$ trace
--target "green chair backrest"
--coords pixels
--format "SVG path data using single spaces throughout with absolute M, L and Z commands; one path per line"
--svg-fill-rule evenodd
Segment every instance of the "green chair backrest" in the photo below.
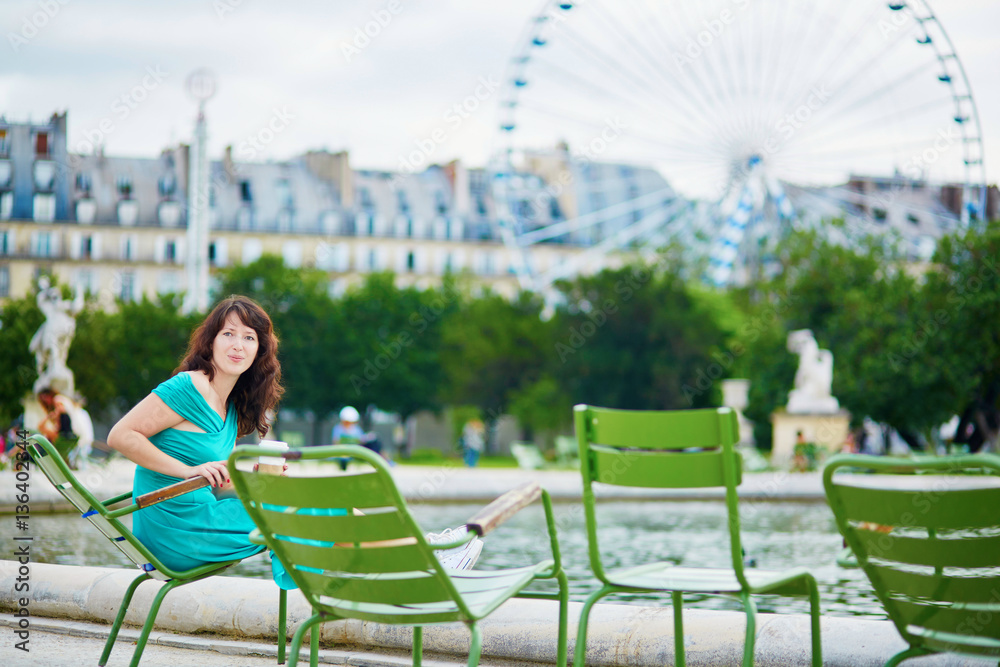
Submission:
M 81 484 L 53 445 L 43 435 L 33 435 L 28 438 L 27 449 L 35 464 L 45 475 L 53 485 L 73 506 L 129 559 L 140 569 L 159 580 L 167 580 L 177 577 L 177 573 L 164 566 L 133 534 L 118 518 L 141 508 L 134 504 L 114 511 L 109 507 L 132 497 L 131 491 L 105 501 L 98 500 L 86 487 Z
M 332 608 L 351 611 L 352 617 L 385 622 L 402 622 L 406 616 L 405 608 L 397 605 L 439 602 L 471 619 L 467 606 L 425 540 L 424 534 L 410 513 L 381 457 L 366 448 L 354 445 L 338 445 L 292 450 L 282 455 L 288 460 L 321 461 L 337 457 L 350 457 L 369 465 L 343 473 L 337 465 L 322 465 L 304 469 L 304 477 L 293 469 L 287 477 L 248 471 L 240 462 L 273 455 L 274 451 L 254 446 L 238 446 L 230 457 L 230 472 L 239 496 L 265 539 L 315 609 Z
M 592 569 L 603 582 L 605 577 L 597 542 L 597 523 L 593 483 L 632 487 L 661 488 L 725 487 L 732 560 L 738 578 L 744 585 L 742 548 L 740 540 L 737 489 L 742 479 L 742 466 L 739 454 L 733 446 L 739 437 L 736 413 L 729 408 L 678 411 L 643 411 L 621 410 L 579 405 L 574 407 L 576 431 L 583 479 L 583 495 Z
M 830 460 L 824 470 L 824 487 L 839 528 L 901 635 L 912 645 L 938 650 L 1000 656 L 1000 457 L 993 455 L 969 455 L 916 460 L 843 454 Z M 852 470 L 882 473 L 873 475 L 834 475 Z

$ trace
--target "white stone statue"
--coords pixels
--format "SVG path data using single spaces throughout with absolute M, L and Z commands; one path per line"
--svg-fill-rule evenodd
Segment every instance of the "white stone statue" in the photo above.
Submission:
M 834 414 L 840 410 L 839 402 L 831 393 L 833 373 L 833 354 L 828 350 L 823 350 L 819 348 L 811 330 L 804 329 L 790 332 L 787 341 L 787 347 L 789 351 L 799 355 L 799 363 L 794 382 L 794 388 L 789 394 L 787 412 L 793 414 Z
M 75 395 L 74 377 L 67 365 L 67 360 L 70 346 L 75 333 L 75 315 L 83 308 L 82 292 L 78 292 L 76 300 L 72 302 L 62 298 L 59 289 L 51 286 L 48 278 L 43 276 L 40 280 L 40 288 L 37 298 L 37 303 L 46 319 L 29 342 L 29 350 L 35 354 L 38 377 L 33 386 L 35 395 L 44 388 L 50 388 L 69 397 Z

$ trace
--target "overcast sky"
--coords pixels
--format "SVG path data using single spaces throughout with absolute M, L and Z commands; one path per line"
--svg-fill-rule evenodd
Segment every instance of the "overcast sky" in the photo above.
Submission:
M 207 106 L 212 157 L 218 157 L 226 144 L 249 147 L 248 138 L 258 137 L 255 159 L 284 159 L 311 149 L 350 150 L 354 168 L 399 168 L 401 159 L 438 127 L 447 130 L 429 160 L 440 162 L 459 156 L 472 165 L 483 165 L 492 151 L 497 99 L 492 83 L 499 82 L 526 23 L 542 7 L 540 0 L 309 1 L 267 2 L 263 0 L 173 0 L 164 3 L 106 0 L 4 0 L 0 5 L 0 113 L 13 121 L 42 120 L 55 111 L 68 111 L 70 149 L 86 148 L 91 140 L 101 140 L 110 155 L 155 156 L 166 145 L 190 141 L 196 106 L 185 91 L 185 78 L 198 67 L 209 67 L 217 77 L 217 91 Z M 957 47 L 978 103 L 986 145 L 988 181 L 1000 181 L 1000 3 L 995 0 L 938 0 L 933 8 Z M 447 123 L 450 108 L 478 93 L 484 101 L 458 125 Z M 372 36 L 367 44 L 357 36 L 367 23 Z M 278 130 L 268 144 L 259 141 L 270 137 L 267 127 Z

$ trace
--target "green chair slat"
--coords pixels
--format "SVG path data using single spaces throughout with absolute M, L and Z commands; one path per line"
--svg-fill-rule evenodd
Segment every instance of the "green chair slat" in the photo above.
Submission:
M 603 586 L 588 597 L 581 614 L 574 664 L 579 667 L 585 663 L 588 616 L 595 602 L 608 594 L 652 591 L 670 593 L 674 610 L 675 664 L 684 664 L 682 602 L 684 593 L 731 595 L 742 599 L 747 616 L 744 665 L 753 664 L 756 612 L 750 596 L 757 593 L 806 594 L 810 597 L 811 647 L 814 667 L 823 664 L 819 625 L 819 596 L 815 579 L 803 568 L 779 572 L 744 571 L 740 534 L 737 488 L 741 481 L 742 461 L 734 446 L 740 435 L 735 411 L 728 408 L 702 410 L 648 411 L 620 410 L 578 405 L 574 409 L 583 483 L 583 501 L 591 569 Z M 727 519 L 717 538 L 729 543 L 731 560 L 729 568 L 676 567 L 673 563 L 657 562 L 623 568 L 607 569 L 603 558 L 596 500 L 593 485 L 597 483 L 649 488 L 677 488 L 724 487 Z M 666 546 L 671 536 L 665 531 L 662 538 Z
M 1000 637 L 1000 605 L 991 605 L 980 608 L 964 608 L 958 605 L 952 606 L 945 606 L 938 604 L 927 604 L 911 600 L 894 599 L 886 604 L 894 608 L 899 616 L 901 625 L 923 628 L 937 632 L 945 632 L 960 635 L 982 636 L 995 638 Z
M 382 458 L 361 446 L 345 445 L 291 450 L 283 456 L 289 461 L 320 462 L 320 467 L 309 467 L 307 476 L 272 476 L 248 471 L 247 463 L 259 456 L 274 453 L 261 447 L 238 446 L 229 458 L 228 468 L 239 497 L 257 526 L 260 535 L 301 588 L 302 594 L 316 613 L 295 631 L 291 663 L 294 667 L 303 633 L 322 621 L 346 618 L 383 623 L 415 625 L 461 621 L 474 628 L 470 656 L 479 656 L 482 638 L 475 623 L 538 578 L 556 578 L 559 585 L 560 614 L 557 662 L 565 666 L 568 583 L 557 559 L 526 567 L 489 572 L 472 572 L 443 569 L 410 513 Z M 330 463 L 337 457 L 354 459 L 370 467 L 370 472 L 343 475 Z M 548 494 L 543 491 L 542 496 L 553 555 L 558 558 L 554 519 Z M 348 510 L 338 517 L 302 511 L 306 508 Z M 414 665 L 420 664 L 422 644 L 414 641 Z M 379 544 L 391 540 L 410 540 L 401 544 Z M 356 516 L 349 510 L 362 509 L 364 516 Z
M 364 577 L 349 577 L 328 575 L 299 570 L 298 574 L 319 594 L 343 601 L 404 605 L 412 605 L 424 603 L 448 601 L 454 604 L 451 593 L 436 573 L 426 572 L 410 572 L 405 576 L 388 577 L 384 575 L 371 575 Z
M 595 408 L 587 417 L 588 438 L 590 443 L 615 447 L 630 447 L 642 449 L 668 449 L 715 448 L 723 445 L 723 436 L 720 427 L 720 419 L 715 410 L 642 411 Z M 731 419 L 732 435 L 728 444 L 733 444 L 738 437 L 738 429 L 735 412 L 727 411 L 723 419 Z
M 918 526 L 939 529 L 954 529 L 992 527 L 1000 524 L 1000 518 L 996 509 L 1000 504 L 1000 487 L 975 489 L 925 490 L 881 489 L 842 484 L 834 483 L 840 490 L 839 495 L 846 514 L 854 520 L 893 526 L 913 527 Z
M 591 445 L 589 458 L 592 468 L 594 481 L 610 485 L 652 488 L 687 488 L 724 486 L 723 453 L 719 450 L 669 453 L 649 451 L 625 450 L 598 445 Z
M 351 618 L 370 622 L 422 625 L 427 624 L 456 622 L 465 620 L 464 616 L 455 603 L 405 606 L 380 603 L 350 601 L 322 598 L 314 607 L 343 618 Z
M 243 473 L 247 476 L 246 482 L 255 499 L 263 503 L 283 506 L 321 508 L 358 508 L 379 507 L 386 499 L 386 487 L 384 479 L 371 472 L 338 474 L 337 484 L 331 484 L 329 477 L 290 477 L 256 473 Z
M 369 547 L 314 545 L 305 544 L 279 539 L 274 544 L 275 551 L 290 562 L 312 568 L 336 572 L 364 574 L 384 572 L 406 572 L 433 568 L 433 555 L 426 549 L 417 544 L 386 547 Z
M 1000 457 L 991 454 L 906 459 L 843 454 L 830 460 L 823 473 L 824 484 L 837 524 L 900 634 L 910 646 L 908 652 L 956 652 L 973 655 L 1000 655 L 1000 553 L 1000 537 L 994 533 L 1000 522 L 997 506 L 1000 490 L 995 478 L 1000 474 Z M 898 527 L 894 532 L 880 532 L 879 527 Z M 880 474 L 858 476 L 860 470 Z M 939 473 L 967 473 L 945 477 Z M 843 476 L 845 469 L 856 474 Z
M 940 538 L 918 537 L 890 534 L 864 529 L 856 529 L 856 535 L 865 546 L 865 552 L 869 557 L 914 565 L 972 568 L 1000 567 L 1000 536 L 953 538 Z
M 891 590 L 904 591 L 911 597 L 947 602 L 976 603 L 1000 603 L 1000 575 L 970 576 L 919 573 L 882 565 L 871 564 L 870 569 L 884 587 Z
M 262 508 L 261 515 L 269 531 L 281 535 L 343 543 L 362 542 L 395 539 L 409 536 L 414 533 L 397 511 L 382 512 L 360 516 L 349 515 L 341 516 L 322 516 L 285 513 Z

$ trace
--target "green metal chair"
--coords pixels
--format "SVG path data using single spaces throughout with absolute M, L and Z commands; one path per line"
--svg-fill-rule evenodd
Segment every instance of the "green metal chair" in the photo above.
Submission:
M 859 455 L 840 455 L 830 460 L 824 469 L 824 487 L 839 528 L 894 625 L 910 647 L 886 661 L 886 667 L 893 667 L 907 658 L 941 652 L 1000 657 L 1000 501 L 1000 457 L 990 454 L 915 460 Z M 880 473 L 876 475 L 838 475 L 850 471 Z
M 238 446 L 229 458 L 229 468 L 236 490 L 257 526 L 256 539 L 272 548 L 315 611 L 293 634 L 290 664 L 294 667 L 305 632 L 311 631 L 311 665 L 317 665 L 318 625 L 330 620 L 351 619 L 413 626 L 413 665 L 422 664 L 422 626 L 460 621 L 470 626 L 471 638 L 468 666 L 478 665 L 482 641 L 478 622 L 511 597 L 549 598 L 559 600 L 558 665 L 565 666 L 568 584 L 562 568 L 550 498 L 535 482 L 506 493 L 469 520 L 466 538 L 452 543 L 429 545 L 399 492 L 382 457 L 355 444 L 290 450 L 282 455 L 286 460 L 311 462 L 301 469 L 291 468 L 287 477 L 251 471 L 248 463 L 261 455 L 275 456 L 274 451 L 252 446 Z M 540 496 L 546 513 L 552 558 L 526 567 L 487 571 L 445 569 L 434 555 L 436 550 L 454 548 L 488 532 Z M 555 578 L 558 583 L 558 593 L 524 590 L 532 581 Z M 344 473 L 329 459 L 346 456 L 361 464 Z
M 683 593 L 718 594 L 737 597 L 743 604 L 747 618 L 743 666 L 753 665 L 756 622 L 756 607 L 751 594 L 809 595 L 811 609 L 812 665 L 821 667 L 819 592 L 814 578 L 804 567 L 778 572 L 745 568 L 740 536 L 737 488 L 741 481 L 741 460 L 733 445 L 739 439 L 736 413 L 729 408 L 681 411 L 625 411 L 579 405 L 574 407 L 583 481 L 583 497 L 591 567 L 602 586 L 585 601 L 581 614 L 573 665 L 584 665 L 589 613 L 596 602 L 609 594 L 658 591 L 671 593 L 674 615 L 675 665 L 682 667 L 685 663 L 682 611 Z M 686 567 L 667 562 L 654 562 L 624 568 L 606 569 L 601 554 L 594 489 L 594 483 L 633 487 L 664 488 L 725 487 L 731 568 Z
M 139 663 L 163 599 L 174 588 L 218 574 L 239 562 L 238 560 L 210 564 L 187 570 L 177 571 L 164 566 L 133 534 L 119 519 L 124 516 L 169 499 L 206 486 L 208 482 L 204 477 L 195 477 L 134 499 L 131 504 L 117 509 L 110 508 L 133 497 L 130 491 L 103 501 L 98 500 L 87 488 L 80 483 L 56 449 L 43 435 L 29 436 L 27 449 L 34 463 L 62 495 L 93 525 L 143 572 L 127 588 L 98 664 L 106 665 L 130 603 L 138 586 L 145 581 L 155 579 L 165 582 L 156 595 L 140 634 L 130 665 L 136 667 Z M 278 663 L 284 663 L 285 645 L 286 591 L 279 590 L 279 628 Z

